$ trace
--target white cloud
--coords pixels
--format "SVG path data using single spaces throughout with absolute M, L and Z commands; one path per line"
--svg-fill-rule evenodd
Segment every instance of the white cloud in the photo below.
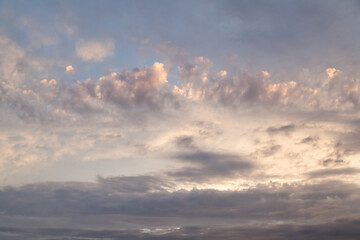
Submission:
M 76 46 L 76 55 L 84 61 L 101 62 L 107 57 L 112 56 L 114 52 L 115 46 L 113 40 L 106 40 L 102 42 L 97 40 L 91 40 L 87 41 L 81 40 Z
M 74 69 L 72 65 L 68 65 L 67 67 L 66 65 L 65 72 L 69 74 L 70 74 L 74 73 Z
M 326 71 L 327 75 L 331 78 L 332 78 L 341 72 L 342 71 L 335 69 L 337 68 L 327 68 Z
M 134 69 L 132 72 L 125 71 L 118 73 L 112 73 L 106 76 L 100 77 L 96 83 L 86 82 L 84 86 L 89 92 L 90 96 L 95 96 L 102 99 L 106 102 L 109 102 L 122 107 L 139 107 L 146 106 L 155 109 L 160 108 L 167 100 L 172 101 L 170 91 L 164 88 L 167 82 L 167 74 L 163 63 L 155 62 L 152 66 Z
M 54 79 L 49 79 L 51 80 L 45 79 L 44 79 L 39 82 L 45 86 L 55 86 L 57 83 L 58 82 Z
M 218 75 L 221 77 L 226 77 L 227 75 L 227 71 L 226 70 L 223 70 L 219 71 Z

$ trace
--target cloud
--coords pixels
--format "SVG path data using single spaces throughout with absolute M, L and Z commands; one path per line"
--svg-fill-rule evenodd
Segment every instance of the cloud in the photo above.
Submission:
M 112 56 L 114 52 L 115 46 L 113 40 L 97 41 L 99 40 L 89 40 L 87 41 L 83 40 L 79 42 L 78 42 L 76 46 L 76 55 L 84 61 L 101 62 L 107 57 Z
M 210 182 L 239 177 L 249 175 L 254 168 L 253 164 L 247 161 L 244 161 L 241 157 L 236 155 L 226 154 L 214 152 L 206 152 L 197 150 L 193 152 L 177 154 L 171 157 L 175 159 L 194 166 L 196 167 L 185 167 L 178 170 L 172 171 L 168 173 L 168 175 L 184 181 L 203 182 Z
M 97 99 L 114 105 L 125 110 L 146 108 L 159 111 L 161 112 L 167 106 L 172 106 L 173 108 L 177 108 L 179 104 L 167 84 L 167 74 L 162 63 L 156 62 L 151 66 L 147 67 L 137 68 L 129 72 L 125 70 L 119 73 L 114 73 L 101 77 L 97 82 L 86 82 L 81 84 L 90 96 Z
M 39 81 L 41 85 L 48 88 L 31 85 L 27 88 L 23 90 L 17 88 L 13 89 L 3 88 L 8 93 L 3 96 L 4 100 L 9 106 L 21 101 L 24 106 L 29 106 L 23 108 L 24 112 L 27 108 L 32 108 L 32 115 L 48 112 L 49 117 L 54 114 L 54 111 L 70 114 L 77 114 L 76 118 L 89 117 L 101 113 L 105 116 L 111 114 L 130 118 L 132 116 L 139 115 L 151 117 L 155 117 L 160 113 L 169 113 L 176 110 L 180 107 L 180 102 L 177 96 L 173 94 L 167 80 L 167 73 L 164 67 L 163 63 L 156 62 L 151 66 L 136 68 L 131 71 L 124 70 L 121 72 L 116 72 L 103 76 L 96 80 L 89 79 L 83 82 L 77 81 L 72 84 L 61 82 L 60 84 L 53 78 Z M 34 119 L 24 116 L 23 121 Z M 72 118 L 69 114 L 68 120 Z
M 267 132 L 271 134 L 281 133 L 288 134 L 290 132 L 294 131 L 296 126 L 294 124 L 291 124 L 287 125 L 281 126 L 277 128 L 278 127 L 270 127 L 266 129 Z
M 302 108 L 314 107 L 318 103 L 317 96 L 318 90 L 302 83 L 293 81 L 283 82 L 274 82 L 266 71 L 259 71 L 252 75 L 246 71 L 224 74 L 224 69 L 218 73 L 212 70 L 212 63 L 210 59 L 203 57 L 197 57 L 192 60 L 185 63 L 179 66 L 179 77 L 182 81 L 180 86 L 175 86 L 173 91 L 192 100 L 201 100 L 226 107 L 231 108 L 238 108 L 242 106 L 246 106 L 253 105 L 267 107 L 276 107 L 280 108 L 285 107 L 296 106 Z
M 112 189 L 109 191 L 115 191 L 120 193 L 124 192 L 125 193 L 141 193 L 161 191 L 166 191 L 166 189 L 171 189 L 174 185 L 165 179 L 161 177 L 151 176 L 133 176 L 113 177 L 103 178 L 105 177 L 98 176 L 97 180 L 100 186 L 104 189 Z
M 325 166 L 334 165 L 343 164 L 345 163 L 344 160 L 339 159 L 335 159 L 329 158 L 327 159 L 322 161 L 322 165 Z
M 339 239 L 350 240 L 356 240 L 360 233 L 360 221 L 357 219 L 342 219 L 340 220 L 327 222 L 320 224 L 284 224 L 270 225 L 272 224 L 253 226 L 233 226 L 229 227 L 219 226 L 195 226 L 177 227 L 161 229 L 106 230 L 99 230 L 51 228 L 25 229 L 27 228 L 8 228 L 4 227 L 0 228 L 0 236 L 4 236 L 7 239 L 13 239 L 17 238 L 33 240 L 41 238 L 61 239 L 68 238 L 75 240 L 87 239 L 92 240 L 103 238 L 113 240 L 118 239 L 141 240 L 154 240 L 173 239 L 184 240 L 199 239 L 216 240 L 221 239 L 225 240 L 242 239 L 246 239 L 250 238 L 254 240 L 267 239 L 285 240 L 289 239 L 298 240 L 306 239 L 311 240 L 335 240 Z
M 185 149 L 195 149 L 197 148 L 194 143 L 194 137 L 192 136 L 188 136 L 184 135 L 186 136 L 180 136 L 175 139 L 175 143 L 177 147 Z
M 327 67 L 326 72 L 330 79 L 331 78 L 332 78 L 338 74 L 342 72 L 341 71 L 336 69 L 337 68 L 328 68 Z
M 311 178 L 320 178 L 343 175 L 354 175 L 359 173 L 360 171 L 360 169 L 347 167 L 349 168 L 340 168 L 324 169 L 313 171 L 306 174 Z
M 356 22 L 359 12 L 352 2 L 341 4 L 312 2 L 259 1 L 260 3 L 231 1 L 223 2 L 163 3 L 161 7 L 143 2 L 146 7 L 139 9 L 133 4 L 70 3 L 44 4 L 40 8 L 7 2 L 1 5 L 1 31 L 12 37 L 0 37 L 0 151 L 2 155 L 0 162 L 1 183 L 12 185 L 0 187 L 0 239 L 85 239 L 89 238 L 160 239 L 286 239 L 357 238 L 360 212 L 357 161 L 360 153 L 358 116 L 360 101 L 358 62 L 354 49 L 358 49 Z M 114 56 L 118 43 L 126 50 L 122 56 Z M 238 55 L 238 60 L 223 60 L 228 53 Z M 71 82 L 70 74 L 76 72 L 76 80 Z M 39 183 L 18 186 L 14 185 L 39 181 Z M 78 39 L 90 35 L 101 38 Z M 81 64 L 77 67 L 74 55 Z M 54 179 L 60 182 L 41 182 Z M 173 46 L 169 39 L 180 45 Z
M 72 65 L 68 65 L 67 67 L 66 65 L 65 72 L 69 74 L 70 74 L 74 73 L 74 69 Z
M 299 240 L 305 238 L 311 240 L 323 240 L 327 239 L 334 240 L 340 238 L 346 240 L 354 240 L 360 234 L 359 230 L 359 220 L 349 219 L 344 219 L 336 221 L 313 225 L 282 224 L 274 225 L 244 226 L 227 227 L 217 226 L 190 226 L 179 228 L 157 229 L 145 231 L 147 229 L 123 230 L 97 230 L 46 228 L 36 229 L 14 228 L 0 228 L 0 234 L 8 239 L 13 239 L 12 236 L 19 238 L 25 238 L 31 240 L 45 237 L 54 239 L 69 238 L 76 240 L 85 239 L 97 239 L 101 238 L 112 239 L 146 240 L 175 239 L 183 240 L 198 239 L 205 239 L 214 240 L 218 239 L 231 240 L 237 238 L 250 238 L 255 240 L 266 239 L 276 239 L 281 240 L 290 239 Z
M 163 180 L 152 177 L 145 177 L 133 178 L 134 183 L 130 183 L 129 178 L 122 177 L 118 178 L 99 178 L 97 183 L 66 182 L 62 183 L 42 183 L 22 186 L 18 188 L 8 187 L 1 189 L 0 210 L 4 216 L 25 216 L 50 217 L 96 215 L 115 215 L 120 214 L 130 216 L 157 217 L 198 218 L 206 217 L 210 219 L 228 219 L 251 220 L 261 222 L 273 220 L 292 221 L 298 221 L 305 220 L 309 223 L 338 218 L 344 218 L 359 214 L 359 185 L 336 181 L 325 181 L 313 184 L 305 184 L 293 183 L 279 184 L 273 183 L 260 185 L 237 191 L 223 191 L 208 189 L 199 190 L 195 189 L 190 191 L 182 190 L 170 192 L 162 188 L 169 186 Z M 145 187 L 140 186 L 141 181 Z
M 129 116 L 156 116 L 150 110 L 160 113 L 174 113 L 182 106 L 191 107 L 192 102 L 197 102 L 202 105 L 216 107 L 220 106 L 231 109 L 245 108 L 252 106 L 268 107 L 281 110 L 290 109 L 304 110 L 329 109 L 338 111 L 357 108 L 360 98 L 358 80 L 344 74 L 336 74 L 323 85 L 309 84 L 305 81 L 301 82 L 290 81 L 286 82 L 278 82 L 264 71 L 259 71 L 253 74 L 245 71 L 239 72 L 233 72 L 222 70 L 217 72 L 212 69 L 213 62 L 205 57 L 197 57 L 191 60 L 186 57 L 182 57 L 178 68 L 180 84 L 174 84 L 174 81 L 168 82 L 168 75 L 173 73 L 167 71 L 163 63 L 157 62 L 150 66 L 110 73 L 95 80 L 78 81 L 74 84 L 60 84 L 54 80 L 41 81 L 43 85 L 51 86 L 53 90 L 40 90 L 29 84 L 27 89 L 16 89 L 22 91 L 33 92 L 39 102 L 29 101 L 28 97 L 23 100 L 24 104 L 44 106 L 48 107 L 32 107 L 44 111 L 48 109 L 77 114 L 76 118 L 93 115 L 102 111 L 104 115 L 111 112 L 115 115 L 124 115 L 124 111 L 130 111 Z M 11 73 L 24 74 L 19 70 L 24 55 L 19 55 L 18 60 L 11 65 L 17 69 Z M 103 43 L 95 41 L 82 42 L 84 46 L 95 44 L 112 45 L 110 40 Z M 285 132 L 285 129 L 268 128 L 269 133 Z M 73 72 L 73 67 L 69 64 L 67 73 Z
M 258 106 L 266 108 L 271 108 L 283 110 L 295 109 L 308 111 L 309 110 L 346 110 L 358 108 L 360 100 L 359 79 L 343 72 L 335 68 L 329 68 L 306 74 L 293 80 L 281 79 L 275 73 L 273 77 L 267 71 L 259 70 L 254 73 L 250 73 L 246 70 L 229 71 L 226 69 L 215 72 L 211 59 L 201 56 L 191 59 L 181 51 L 170 51 L 166 58 L 170 65 L 178 64 L 178 69 L 180 84 L 174 86 L 173 92 L 194 101 L 201 101 L 209 103 L 212 105 L 220 105 L 227 108 L 237 109 L 241 107 Z M 178 49 L 172 46 L 168 46 L 164 49 Z
M 44 79 L 39 82 L 45 86 L 51 86 L 49 87 L 55 86 L 57 85 L 57 81 L 54 79 L 49 79 L 51 80 L 45 79 Z
M 261 153 L 263 157 L 268 157 L 273 155 L 280 151 L 282 147 L 281 145 L 275 144 L 271 143 L 273 144 L 270 144 L 270 145 L 257 150 L 256 152 L 257 152 Z
M 306 143 L 313 143 L 317 141 L 319 139 L 316 137 L 309 136 L 307 137 L 302 139 L 301 142 L 301 143 L 305 144 Z
M 4 36 L 0 36 L 0 70 L 2 75 L 1 77 L 2 81 L 4 81 L 8 84 L 13 85 L 17 83 L 21 80 L 22 61 L 25 56 L 25 51 L 18 45 L 10 39 Z

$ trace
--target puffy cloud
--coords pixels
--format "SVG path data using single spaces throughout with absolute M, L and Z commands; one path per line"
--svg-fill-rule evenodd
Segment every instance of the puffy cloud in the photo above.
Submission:
M 24 89 L 18 88 L 11 90 L 11 95 L 8 88 L 3 89 L 9 93 L 3 96 L 8 105 L 19 101 L 35 110 L 33 114 L 37 114 L 41 111 L 49 111 L 49 117 L 56 109 L 60 112 L 67 112 L 73 114 L 77 114 L 77 117 L 88 117 L 97 113 L 101 113 L 107 116 L 111 111 L 115 115 L 121 115 L 125 117 L 124 112 L 154 116 L 151 111 L 155 110 L 157 113 L 179 108 L 180 104 L 177 98 L 173 93 L 167 81 L 167 74 L 163 63 L 156 62 L 151 66 L 136 68 L 131 71 L 124 70 L 121 72 L 113 73 L 103 76 L 96 80 L 89 79 L 83 82 L 77 81 L 71 85 L 63 82 L 59 84 L 56 79 L 43 79 L 39 81 L 41 85 L 48 88 L 42 88 L 36 85 L 31 85 Z M 67 66 L 69 71 L 71 66 Z M 44 108 L 45 104 L 48 107 Z M 114 106 L 115 109 L 111 110 Z
M 230 72 L 223 70 L 216 72 L 212 70 L 212 63 L 210 59 L 203 57 L 197 57 L 190 61 L 185 57 L 178 63 L 182 63 L 178 66 L 180 84 L 168 83 L 167 78 L 168 73 L 163 63 L 155 63 L 151 66 L 136 68 L 131 71 L 114 72 L 94 80 L 78 81 L 74 84 L 58 84 L 55 79 L 41 81 L 42 85 L 51 86 L 52 90 L 42 91 L 31 86 L 24 90 L 34 93 L 40 104 L 47 104 L 56 109 L 77 113 L 81 116 L 88 116 L 97 112 L 114 112 L 111 106 L 117 106 L 116 114 L 131 110 L 132 112 L 145 113 L 147 108 L 159 112 L 165 112 L 171 109 L 176 109 L 189 103 L 187 99 L 217 106 L 218 105 L 233 109 L 251 106 L 260 106 L 281 109 L 287 109 L 314 110 L 318 109 L 333 110 L 344 110 L 353 108 L 358 106 L 360 97 L 358 79 L 352 78 L 335 69 L 327 69 L 328 74 L 333 74 L 325 83 L 320 79 L 319 84 L 300 81 L 276 82 L 265 70 L 252 74 L 245 71 L 239 72 Z M 13 68 L 18 65 L 24 55 L 18 52 L 17 63 L 13 63 Z M 70 65 L 65 68 L 67 73 L 72 73 L 74 68 Z M 90 40 L 91 45 L 99 42 Z M 83 42 L 86 47 L 89 42 Z
M 187 64 L 183 66 L 179 66 L 178 70 L 179 70 L 180 74 L 180 78 L 184 81 L 192 81 L 195 85 L 199 80 L 201 84 L 202 83 L 206 83 L 208 79 L 208 73 L 210 69 L 213 64 L 210 59 L 200 56 L 201 57 L 194 58 L 192 62 Z
M 45 79 L 44 79 L 39 82 L 45 86 L 55 86 L 57 85 L 57 81 L 54 79 L 49 79 L 51 80 Z
M 345 110 L 351 108 L 358 108 L 360 99 L 359 83 L 360 85 L 359 79 L 349 76 L 345 74 L 336 74 L 340 70 L 336 70 L 336 71 L 332 76 L 329 81 L 325 89 L 327 94 L 327 101 L 333 105 L 337 109 L 341 110 Z
M 197 57 L 190 61 L 182 62 L 178 68 L 181 84 L 173 86 L 173 92 L 189 99 L 198 101 L 200 100 L 210 102 L 213 104 L 219 104 L 225 107 L 235 108 L 251 106 L 258 106 L 285 109 L 294 108 L 307 111 L 320 109 L 327 110 L 347 110 L 358 107 L 360 99 L 359 83 L 359 79 L 350 76 L 335 68 L 328 68 L 324 71 L 327 73 L 327 79 L 319 73 L 312 75 L 304 76 L 304 79 L 297 79 L 289 81 L 278 81 L 265 71 L 259 71 L 255 73 L 250 73 L 246 71 L 228 72 L 224 69 L 218 73 L 212 70 L 212 64 L 211 60 L 204 57 Z
M 74 73 L 74 69 L 72 65 L 68 65 L 67 67 L 66 65 L 65 72 L 69 74 L 70 74 Z
M 212 63 L 209 59 L 202 57 L 197 57 L 179 67 L 179 77 L 182 81 L 181 86 L 174 86 L 174 92 L 193 100 L 205 100 L 221 104 L 226 107 L 237 107 L 249 105 L 277 106 L 280 108 L 286 106 L 295 106 L 304 108 L 313 107 L 317 104 L 317 96 L 318 90 L 306 85 L 298 83 L 294 81 L 274 83 L 267 71 L 260 71 L 254 74 L 243 72 L 229 74 L 225 69 L 217 73 L 211 70 Z
M 226 77 L 227 75 L 227 71 L 225 70 L 220 70 L 222 71 L 218 71 L 220 72 L 218 73 L 220 77 Z
M 105 102 L 113 104 L 121 108 L 128 109 L 146 107 L 155 110 L 162 110 L 162 106 L 166 106 L 168 104 L 175 104 L 174 97 L 167 84 L 167 73 L 164 68 L 164 64 L 156 62 L 152 66 L 133 69 L 131 72 L 125 70 L 119 73 L 114 73 L 101 77 L 95 82 L 84 83 L 83 85 L 91 96 L 99 99 Z
M 326 72 L 330 79 L 331 78 L 332 78 L 341 72 L 342 71 L 335 69 L 337 68 L 328 68 L 327 67 Z
M 79 42 L 78 42 L 76 46 L 76 55 L 84 61 L 101 62 L 107 57 L 112 56 L 114 52 L 115 46 L 114 42 L 111 40 L 100 41 L 96 40 L 89 40 L 87 41 L 83 40 Z
M 217 104 L 234 109 L 241 107 L 255 106 L 268 107 L 276 109 L 295 109 L 307 111 L 311 111 L 320 109 L 325 110 L 346 110 L 357 108 L 359 103 L 359 79 L 343 72 L 336 68 L 328 68 L 310 73 L 308 69 L 306 74 L 302 74 L 290 80 L 285 77 L 280 78 L 278 73 L 271 74 L 267 71 L 261 70 L 255 73 L 250 73 L 245 70 L 240 71 L 236 69 L 225 69 L 218 72 L 212 69 L 213 62 L 208 58 L 202 56 L 191 59 L 187 52 L 168 43 L 158 47 L 160 54 L 164 55 L 170 65 L 178 65 L 179 78 L 182 82 L 172 87 L 175 94 L 183 96 L 191 100 L 212 102 L 210 104 Z M 165 51 L 169 51 L 168 55 Z

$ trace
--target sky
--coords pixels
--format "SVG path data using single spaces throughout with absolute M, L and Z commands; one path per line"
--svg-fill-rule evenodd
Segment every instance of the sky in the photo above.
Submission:
M 109 1 L 68 0 L 37 1 L 1 0 L 0 5 L 0 239 L 58 240 L 139 239 L 202 239 L 206 240 L 259 239 L 273 240 L 298 239 L 333 239 L 354 240 L 360 238 L 360 30 L 360 1 L 306 0 L 178 1 Z

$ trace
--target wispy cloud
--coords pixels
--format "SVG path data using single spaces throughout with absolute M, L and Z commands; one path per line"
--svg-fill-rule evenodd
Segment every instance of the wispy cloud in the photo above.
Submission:
M 107 40 L 103 41 L 95 40 L 82 40 L 77 43 L 76 48 L 76 55 L 84 61 L 102 62 L 105 58 L 113 55 L 114 53 L 115 46 L 113 40 Z

